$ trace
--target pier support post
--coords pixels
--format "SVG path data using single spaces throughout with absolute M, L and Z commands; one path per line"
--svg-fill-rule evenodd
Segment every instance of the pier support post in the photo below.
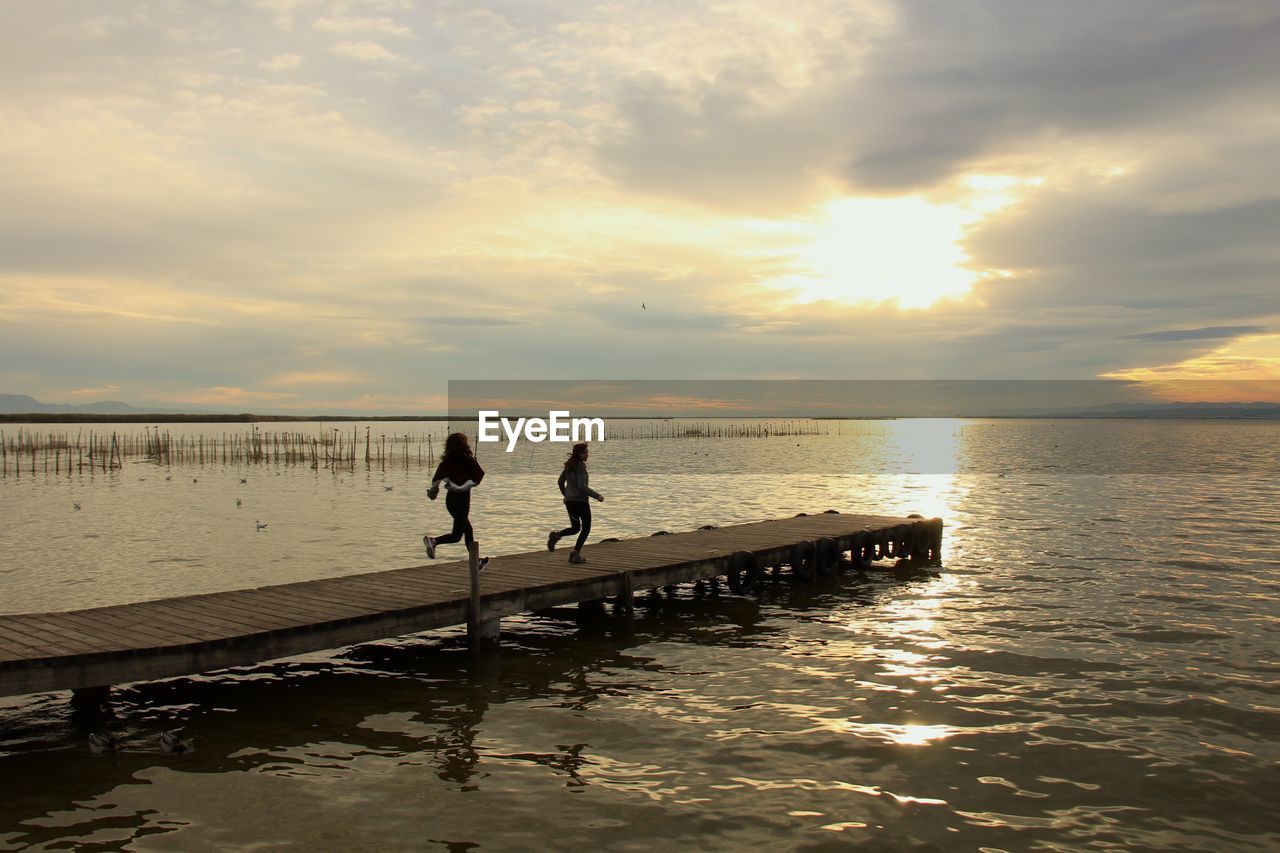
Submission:
M 634 582 L 631 572 L 624 572 L 622 590 L 617 600 L 615 607 L 615 612 L 626 615 L 630 615 L 634 614 Z
M 933 518 L 928 522 L 931 528 L 929 562 L 933 566 L 942 566 L 943 518 Z
M 474 541 L 468 544 L 470 585 L 470 595 L 467 626 L 468 630 L 468 645 L 474 653 L 496 650 L 500 643 L 500 619 L 482 620 L 479 576 L 479 544 Z

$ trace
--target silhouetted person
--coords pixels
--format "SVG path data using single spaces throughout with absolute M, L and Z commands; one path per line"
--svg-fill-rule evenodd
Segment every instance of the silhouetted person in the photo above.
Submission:
M 578 533 L 576 544 L 568 559 L 569 563 L 585 563 L 581 552 L 591 528 L 591 512 L 588 499 L 603 501 L 603 496 L 590 488 L 587 467 L 589 452 L 587 442 L 575 443 L 558 479 L 558 486 L 564 498 L 565 507 L 572 526 L 559 531 L 553 531 L 548 535 L 547 548 L 553 552 L 559 539 L 567 535 Z
M 483 480 L 484 472 L 474 457 L 465 433 L 457 432 L 447 438 L 442 456 L 426 494 L 432 501 L 437 498 L 442 484 L 446 490 L 446 507 L 453 520 L 451 533 L 437 537 L 424 534 L 423 541 L 429 558 L 434 559 L 438 545 L 455 543 L 464 539 L 468 546 L 475 541 L 469 517 L 471 490 Z M 490 560 L 486 557 L 480 559 L 480 569 L 484 568 Z

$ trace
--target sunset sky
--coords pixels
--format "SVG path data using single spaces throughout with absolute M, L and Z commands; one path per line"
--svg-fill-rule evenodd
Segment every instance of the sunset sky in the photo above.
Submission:
M 301 0 L 166 2 L 8 0 L 0 15 L 0 390 L 63 404 L 101 400 L 259 412 L 410 413 L 442 411 L 449 378 L 1280 378 L 1280 6 L 1272 0 L 817 2 L 428 2 Z

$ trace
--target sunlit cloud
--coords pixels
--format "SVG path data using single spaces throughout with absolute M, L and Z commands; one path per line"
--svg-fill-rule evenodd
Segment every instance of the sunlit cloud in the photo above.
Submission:
M 183 403 L 188 403 L 199 406 L 233 406 L 247 404 L 261 404 L 266 403 L 275 404 L 286 403 L 296 398 L 296 393 L 259 391 L 234 387 L 217 386 L 205 389 L 177 393 L 174 398 Z
M 1188 402 L 1280 402 L 1280 334 L 1245 335 L 1216 348 L 1211 352 L 1171 364 L 1114 371 L 1103 374 L 1102 378 L 1138 381 L 1157 399 Z
M 367 380 L 361 374 L 351 371 L 323 370 L 293 371 L 277 374 L 265 380 L 265 384 L 275 386 L 302 385 L 319 384 L 323 385 L 338 384 L 350 384 Z
M 120 385 L 108 385 L 103 387 L 70 389 L 66 393 L 74 397 L 98 397 L 117 393 L 120 389 Z

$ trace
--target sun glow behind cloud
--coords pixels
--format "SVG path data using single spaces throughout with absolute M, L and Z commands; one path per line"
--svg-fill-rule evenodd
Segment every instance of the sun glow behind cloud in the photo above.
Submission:
M 840 197 L 828 202 L 811 221 L 771 226 L 796 238 L 792 270 L 768 283 L 790 294 L 796 304 L 829 301 L 848 304 L 894 302 L 901 308 L 925 309 L 943 300 L 965 298 L 980 278 L 1008 275 L 1002 271 L 976 269 L 962 244 L 967 230 L 1017 201 L 1017 189 L 1042 185 L 1042 178 L 1025 179 L 1002 175 L 967 175 L 953 200 L 939 201 L 916 196 L 883 197 Z

